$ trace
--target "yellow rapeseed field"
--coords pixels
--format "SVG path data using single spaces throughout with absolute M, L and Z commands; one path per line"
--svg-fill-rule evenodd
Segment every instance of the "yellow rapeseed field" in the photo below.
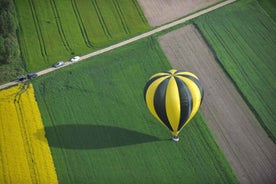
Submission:
M 28 184 L 32 183 L 47 184 L 58 183 L 53 161 L 48 143 L 45 134 L 39 110 L 34 96 L 34 92 L 32 84 L 20 84 L 20 85 L 4 90 L 0 91 L 0 183 L 7 184 Z

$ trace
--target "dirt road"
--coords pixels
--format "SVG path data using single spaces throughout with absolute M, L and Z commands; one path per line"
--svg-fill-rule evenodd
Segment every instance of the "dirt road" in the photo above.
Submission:
M 241 183 L 268 184 L 276 183 L 276 146 L 267 135 L 236 89 L 216 60 L 212 52 L 194 26 L 190 25 L 160 37 L 160 43 L 173 68 L 181 69 L 193 72 L 198 76 L 202 83 L 205 91 L 205 95 L 201 110 L 208 126 L 215 137 L 220 147 L 223 151 Z
M 170 23 L 157 28 L 145 33 L 132 38 L 124 41 L 99 50 L 83 56 L 80 59 L 80 61 L 109 51 L 125 45 L 136 41 L 143 38 L 150 36 L 154 34 L 170 28 L 185 22 L 199 16 L 229 4 L 234 2 L 237 0 L 230 0 L 223 2 L 216 5 L 203 10 L 191 15 L 176 21 L 174 21 Z M 50 68 L 43 70 L 44 71 L 37 72 L 38 76 L 46 74 L 50 72 L 52 72 L 61 68 Z M 16 81 L 15 81 L 1 85 L 0 86 L 0 90 L 17 84 L 18 82 Z M 69 62 L 65 62 L 65 64 L 63 67 L 67 66 L 74 63 Z

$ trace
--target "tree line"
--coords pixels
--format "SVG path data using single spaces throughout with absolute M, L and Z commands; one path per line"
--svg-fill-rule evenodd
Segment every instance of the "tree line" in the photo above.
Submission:
M 18 24 L 17 20 L 15 7 L 13 1 L 14 0 L 0 0 L 0 65 L 5 64 L 9 64 L 16 60 L 20 59 L 20 51 L 16 33 L 18 29 Z

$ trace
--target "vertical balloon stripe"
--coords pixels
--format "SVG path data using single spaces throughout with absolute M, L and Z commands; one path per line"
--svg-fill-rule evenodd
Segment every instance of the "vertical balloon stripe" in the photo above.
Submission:
M 176 133 L 178 129 L 178 126 L 180 118 L 180 107 L 180 97 L 177 84 L 175 80 L 175 77 L 171 77 L 166 88 L 166 94 L 165 98 L 166 112 L 169 122 L 174 132 Z
M 155 80 L 151 80 L 147 83 L 146 87 L 147 86 L 149 87 L 145 88 L 145 92 L 144 90 L 145 95 L 145 99 L 147 106 L 149 110 L 157 120 L 159 120 L 162 124 L 162 120 L 159 117 L 155 110 L 154 103 L 154 98 L 156 90 L 159 85 L 163 80 L 167 78 L 167 76 L 163 77 L 156 77 Z
M 158 116 L 165 125 L 172 131 L 174 131 L 173 130 L 168 119 L 166 111 L 166 101 L 165 103 L 166 94 L 168 83 L 170 78 L 167 78 L 161 82 L 157 88 L 154 95 L 154 107 L 156 112 Z
M 146 84 L 144 88 L 144 99 L 146 102 L 146 97 L 148 90 L 149 86 L 152 85 L 153 82 L 159 78 L 160 78 L 160 76 L 156 76 L 152 78 L 146 83 Z
M 192 110 L 192 106 L 193 102 L 192 100 L 192 96 L 188 87 L 183 80 L 180 79 L 176 77 L 175 79 L 177 83 L 178 88 L 180 96 L 179 95 L 181 107 L 181 113 L 179 123 L 177 130 L 179 131 L 181 129 L 188 119 Z
M 160 72 L 159 75 L 157 74 L 151 77 L 150 79 L 146 84 L 144 88 L 144 99 L 146 102 L 146 94 L 150 85 L 152 85 L 153 82 L 160 78 L 165 77 L 169 77 L 169 75 L 165 75 L 165 74 L 160 75 Z
M 201 94 L 199 89 L 197 85 L 192 79 L 195 79 L 193 78 L 191 79 L 187 77 L 179 76 L 178 77 L 182 80 L 183 80 L 189 89 L 190 93 L 192 94 L 192 98 L 193 104 L 191 105 L 192 109 L 191 113 L 190 114 L 189 118 L 184 125 L 188 125 L 187 124 L 193 117 L 196 113 L 199 108 L 201 101 Z
M 188 78 L 194 82 L 196 84 L 200 91 L 201 96 L 201 100 L 200 105 L 202 103 L 204 95 L 204 91 L 202 86 L 198 79 L 194 74 L 190 75 L 191 73 L 188 75 L 178 75 L 186 78 Z

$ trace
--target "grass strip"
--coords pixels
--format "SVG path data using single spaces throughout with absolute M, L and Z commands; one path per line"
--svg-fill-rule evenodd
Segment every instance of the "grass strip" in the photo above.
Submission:
M 245 1 L 241 1 L 223 8 L 219 9 L 204 16 L 198 18 L 194 21 L 211 47 L 212 47 L 221 65 L 235 84 L 247 103 L 255 114 L 263 127 L 275 143 L 276 141 L 276 113 L 276 77 L 274 69 L 276 68 L 276 54 L 275 50 L 276 46 L 276 23 L 265 13 L 256 0 L 249 0 Z

